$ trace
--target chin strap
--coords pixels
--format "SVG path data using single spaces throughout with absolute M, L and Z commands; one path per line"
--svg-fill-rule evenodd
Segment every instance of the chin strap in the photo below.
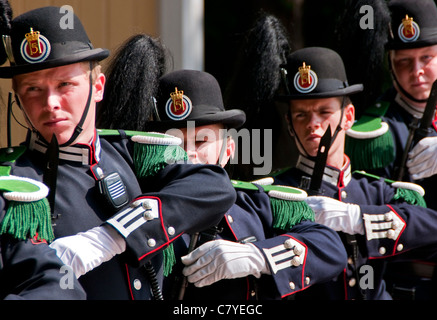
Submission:
M 69 145 L 73 143 L 77 138 L 83 130 L 83 128 L 82 127 L 87 117 L 91 102 L 92 94 L 93 94 L 92 89 L 93 84 L 92 77 L 92 63 L 90 60 L 89 65 L 90 72 L 89 77 L 89 92 L 88 97 L 83 113 L 79 122 L 76 126 L 72 135 L 69 140 L 61 145 L 60 146 L 60 147 L 64 147 Z
M 408 98 L 408 99 L 417 103 L 423 103 L 427 102 L 428 99 L 417 99 L 410 94 L 402 87 L 397 79 L 397 78 L 393 69 L 393 68 L 390 57 L 388 59 L 389 69 L 393 79 L 397 85 L 397 86 L 403 95 Z
M 72 135 L 68 141 L 58 147 L 63 147 L 71 145 L 77 138 L 83 130 L 82 127 L 87 117 L 89 110 L 91 102 L 92 96 L 92 88 L 93 84 L 92 79 L 92 63 L 90 60 L 89 65 L 90 72 L 89 79 L 89 92 L 86 104 L 83 113 L 79 122 L 76 126 Z M 43 142 L 44 141 L 50 144 L 50 141 L 46 141 L 39 133 L 35 128 L 25 112 L 23 112 L 25 118 L 30 125 L 32 131 L 36 132 Z M 21 103 L 17 94 L 15 94 L 15 100 L 20 109 L 22 109 Z
M 427 102 L 428 99 L 417 99 L 407 92 L 400 84 L 395 75 L 393 71 L 392 72 L 392 76 L 397 85 L 397 86 L 404 96 L 408 98 L 410 100 L 417 103 L 423 103 Z

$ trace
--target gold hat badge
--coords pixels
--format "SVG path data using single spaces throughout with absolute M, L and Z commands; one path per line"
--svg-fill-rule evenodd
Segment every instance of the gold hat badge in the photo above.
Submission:
M 29 48 L 30 52 L 30 56 L 34 56 L 36 54 L 41 54 L 42 52 L 40 46 L 40 42 L 39 40 L 40 36 L 40 32 L 38 31 L 34 31 L 33 28 L 30 28 L 30 32 L 25 34 L 25 37 L 28 43 Z

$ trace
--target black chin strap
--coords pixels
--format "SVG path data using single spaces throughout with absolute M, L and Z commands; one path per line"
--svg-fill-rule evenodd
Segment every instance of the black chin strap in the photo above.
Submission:
M 60 146 L 60 147 L 64 147 L 69 145 L 73 143 L 81 133 L 84 129 L 82 127 L 87 117 L 89 110 L 91 102 L 92 94 L 92 84 L 93 86 L 92 79 L 92 63 L 90 60 L 89 65 L 90 72 L 89 77 L 89 92 L 88 97 L 83 113 L 79 122 L 76 126 L 72 135 L 69 140 L 61 145 Z
M 417 103 L 423 103 L 427 102 L 428 99 L 417 99 L 410 94 L 401 86 L 396 77 L 393 71 L 392 72 L 392 76 L 397 85 L 397 86 L 404 96 L 406 96 L 408 99 Z

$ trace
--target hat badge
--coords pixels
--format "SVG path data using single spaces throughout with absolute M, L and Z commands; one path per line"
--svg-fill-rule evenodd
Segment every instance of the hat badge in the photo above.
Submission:
M 185 95 L 183 90 L 179 90 L 175 86 L 175 91 L 170 93 L 170 98 L 167 102 L 165 107 L 166 113 L 169 118 L 173 120 L 182 120 L 188 117 L 192 110 L 192 103 L 190 99 Z
M 316 73 L 312 70 L 310 65 L 306 65 L 305 61 L 302 66 L 298 68 L 298 72 L 295 74 L 294 81 L 294 88 L 301 93 L 308 93 L 314 90 L 317 85 L 318 81 L 318 78 Z
M 412 42 L 417 40 L 420 34 L 420 29 L 418 24 L 414 21 L 413 22 L 413 18 L 406 15 L 404 19 L 402 19 L 402 22 L 399 26 L 398 31 L 398 35 L 402 42 Z
M 33 28 L 30 28 L 30 32 L 25 34 L 25 38 L 22 42 L 20 47 L 20 51 L 22 56 L 24 60 L 30 63 L 36 63 L 41 62 L 47 59 L 50 54 L 51 48 L 50 43 L 47 38 L 41 35 L 39 31 L 34 31 Z

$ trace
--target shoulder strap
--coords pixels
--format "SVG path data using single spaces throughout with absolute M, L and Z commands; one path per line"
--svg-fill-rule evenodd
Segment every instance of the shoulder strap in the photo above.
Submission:
M 133 158 L 136 174 L 138 178 L 143 178 L 155 175 L 159 171 L 169 164 L 188 160 L 188 157 L 185 151 L 179 146 L 183 142 L 179 138 L 169 135 L 160 133 L 123 130 L 116 130 L 98 129 L 97 131 L 100 136 L 109 136 L 113 135 L 122 136 L 126 136 L 134 143 L 133 154 Z
M 378 180 L 382 179 L 393 187 L 396 188 L 396 192 L 392 200 L 399 200 L 404 201 L 410 204 L 417 205 L 423 207 L 427 207 L 426 202 L 424 198 L 425 190 L 419 185 L 411 182 L 395 181 L 390 179 L 384 178 L 362 171 L 354 171 L 353 173 L 359 174 L 365 176 L 369 178 Z
M 256 191 L 261 190 L 268 194 L 270 201 L 273 218 L 273 227 L 282 230 L 287 231 L 300 222 L 307 220 L 314 221 L 314 213 L 313 211 L 304 200 L 306 199 L 307 193 L 303 190 L 294 187 L 275 185 L 257 185 L 251 182 L 247 182 L 236 180 L 231 180 L 234 188 L 239 189 Z

